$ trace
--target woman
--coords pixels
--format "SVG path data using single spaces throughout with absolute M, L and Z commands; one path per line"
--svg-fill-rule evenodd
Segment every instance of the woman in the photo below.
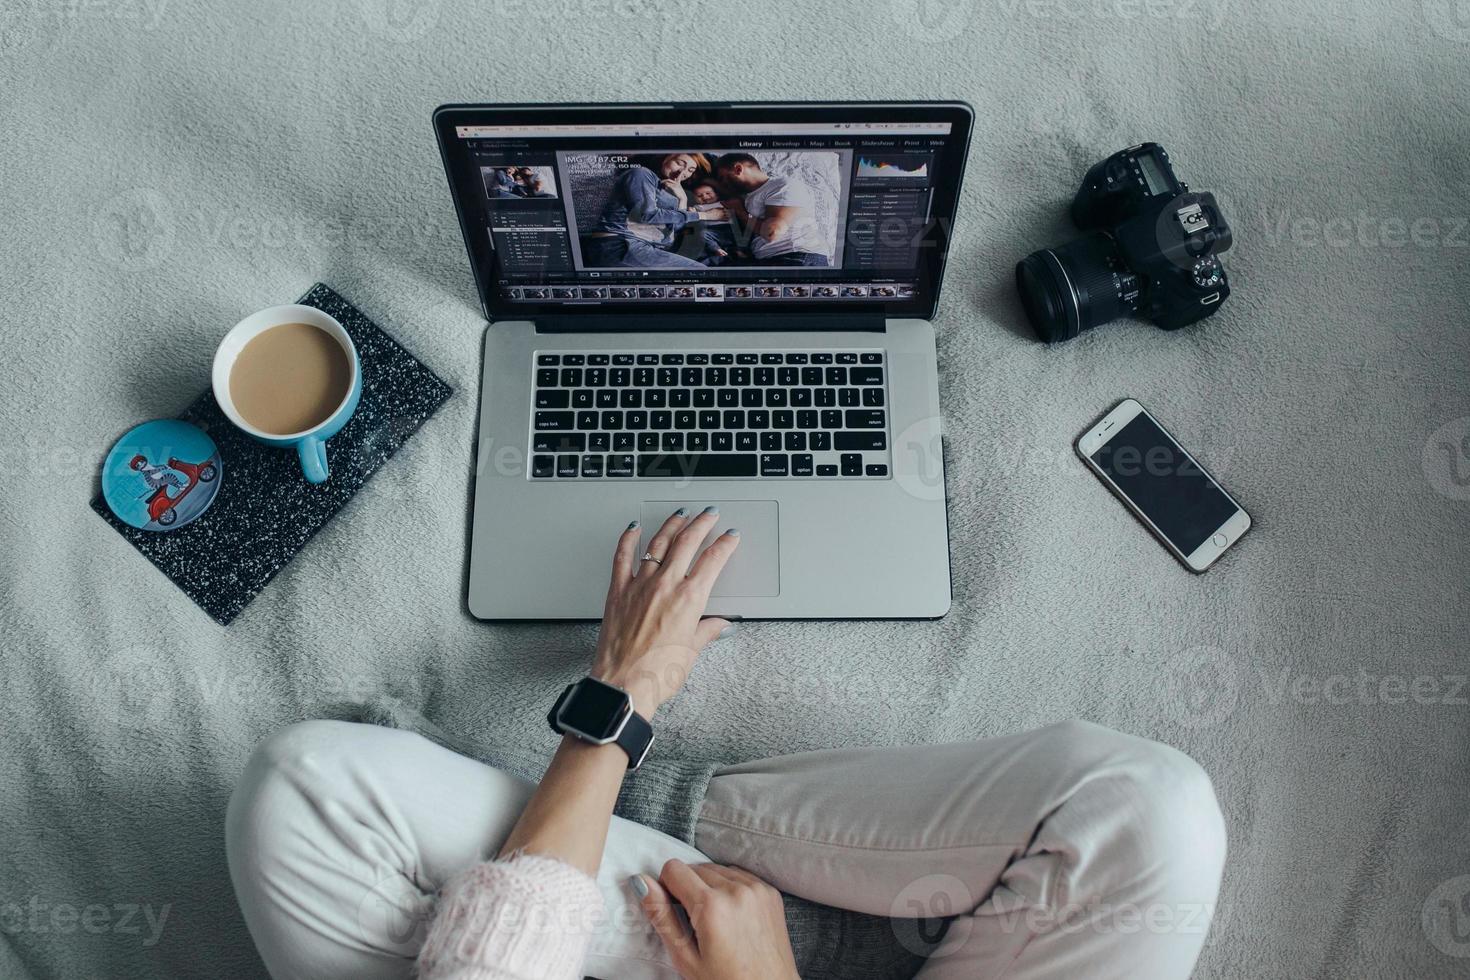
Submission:
M 810 963 L 811 928 L 793 948 L 780 892 L 881 918 L 890 945 L 916 949 L 914 917 L 944 917 L 942 939 L 922 944 L 929 960 L 916 964 L 922 978 L 1188 977 L 1202 945 L 1220 880 L 1225 848 L 1223 825 L 1209 780 L 1189 758 L 1161 745 L 1076 722 L 976 743 L 811 752 L 720 768 L 709 780 L 686 842 L 611 815 L 630 764 L 622 748 L 563 738 L 542 780 L 534 786 L 403 731 L 319 720 L 288 727 L 257 749 L 230 803 L 227 824 L 228 863 L 245 920 L 270 973 L 277 978 L 409 978 L 578 978 L 794 978 L 800 962 L 841 975 L 877 975 L 871 962 Z M 723 619 L 701 617 L 714 582 L 740 541 L 728 530 L 699 554 L 718 517 L 710 507 L 691 520 L 682 508 L 662 524 L 640 560 L 636 521 L 618 539 L 601 633 L 590 676 L 626 690 L 637 713 L 649 720 L 677 692 L 700 650 L 729 627 Z M 869 957 L 879 945 L 844 932 L 832 946 Z
M 702 262 L 672 251 L 678 232 L 690 224 L 724 217 L 723 212 L 702 214 L 691 205 L 684 183 L 708 177 L 711 164 L 702 153 L 675 153 L 637 157 L 617 178 L 594 231 L 582 237 L 583 261 L 587 267 L 631 267 L 706 268 Z

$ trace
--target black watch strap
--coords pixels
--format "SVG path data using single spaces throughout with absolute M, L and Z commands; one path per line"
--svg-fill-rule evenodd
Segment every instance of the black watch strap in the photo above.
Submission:
M 651 748 L 654 741 L 654 733 L 650 723 L 635 711 L 630 711 L 623 729 L 616 740 L 616 744 L 627 753 L 629 759 L 628 770 L 637 770 L 643 762 Z

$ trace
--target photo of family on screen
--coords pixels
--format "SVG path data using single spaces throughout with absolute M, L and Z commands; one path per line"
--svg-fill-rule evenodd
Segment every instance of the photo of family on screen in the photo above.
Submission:
M 508 200 L 534 198 L 557 198 L 555 177 L 551 166 L 486 166 L 480 168 L 486 194 L 491 200 Z
M 577 229 L 578 269 L 747 267 L 751 268 L 840 267 L 845 202 L 844 183 L 850 150 L 762 151 L 560 152 L 557 159 L 568 190 L 568 222 Z

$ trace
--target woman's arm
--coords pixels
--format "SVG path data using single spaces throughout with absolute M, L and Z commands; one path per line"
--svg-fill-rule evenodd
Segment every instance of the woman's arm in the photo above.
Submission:
M 695 560 L 697 550 L 716 522 L 718 511 L 707 510 L 689 521 L 682 510 L 669 518 L 649 543 L 647 552 L 663 558 L 662 564 L 634 560 L 640 535 L 636 521 L 619 538 L 592 676 L 629 692 L 634 710 L 648 719 L 682 686 L 699 651 L 730 624 L 721 618 L 700 619 L 716 578 L 738 545 L 738 530 L 723 533 Z M 627 766 L 628 756 L 615 745 L 591 745 L 567 735 L 501 851 L 501 858 L 520 853 L 555 857 L 594 877 L 600 864 L 610 819 Z

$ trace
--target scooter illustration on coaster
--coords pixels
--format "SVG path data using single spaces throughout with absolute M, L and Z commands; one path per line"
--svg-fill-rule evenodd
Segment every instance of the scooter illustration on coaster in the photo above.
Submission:
M 210 483 L 216 479 L 218 471 L 213 459 L 198 463 L 190 463 L 170 456 L 165 465 L 151 465 L 143 454 L 137 454 L 130 461 L 129 468 L 141 475 L 148 489 L 138 497 L 147 497 L 146 505 L 150 519 L 165 527 L 172 525 L 178 518 L 177 506 L 199 485 Z M 169 494 L 169 487 L 179 490 L 174 496 Z M 187 483 L 180 480 L 181 473 L 187 478 Z

